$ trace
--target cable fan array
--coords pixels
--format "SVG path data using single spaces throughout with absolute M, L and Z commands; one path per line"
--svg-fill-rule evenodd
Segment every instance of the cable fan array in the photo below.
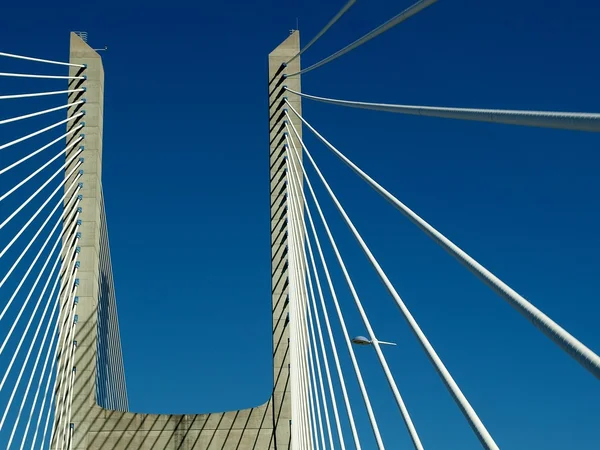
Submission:
M 372 345 L 378 361 L 415 449 L 423 449 L 423 444 L 385 356 L 367 311 L 368 306 L 361 300 L 330 226 L 314 186 L 316 182 L 322 186 L 395 304 L 450 395 L 484 448 L 499 449 L 498 445 L 455 380 L 369 246 L 334 192 L 312 153 L 307 147 L 295 122 L 309 130 L 326 148 L 444 250 L 451 255 L 595 377 L 600 379 L 600 357 L 594 352 L 407 206 L 352 161 L 322 135 L 294 106 L 302 99 L 346 107 L 404 114 L 524 126 L 596 132 L 600 131 L 600 114 L 590 113 L 464 108 L 390 104 L 343 100 L 311 95 L 289 87 L 284 82 L 332 62 L 422 11 L 436 1 L 421 0 L 340 50 L 304 69 L 290 71 L 288 64 L 300 56 L 330 29 L 355 2 L 348 2 L 318 34 L 292 58 L 282 65 L 280 78 L 281 88 L 272 92 L 272 104 L 280 118 L 283 135 L 280 146 L 285 159 L 289 232 L 291 335 L 297 346 L 295 374 L 292 378 L 293 388 L 299 392 L 292 403 L 292 442 L 300 448 L 345 448 L 349 445 L 343 431 L 342 414 L 337 405 L 344 405 L 353 447 L 360 449 L 363 441 L 353 408 L 347 386 L 349 374 L 344 372 L 340 363 L 340 353 L 333 335 L 328 309 L 332 306 L 342 331 L 343 338 L 377 447 L 383 449 L 385 445 L 364 378 L 352 345 L 353 341 Z M 317 219 L 325 234 L 367 334 L 366 338 L 352 340 L 344 313 L 317 228 Z M 328 353 L 332 355 L 336 370 L 337 380 L 329 368 Z M 328 343 L 324 338 L 320 317 L 325 319 Z M 323 272 L 329 292 L 324 294 L 321 276 Z M 303 161 L 307 161 L 316 178 L 312 179 Z M 333 408 L 333 424 L 329 415 L 328 404 Z M 341 393 L 342 401 L 337 400 L 336 385 Z M 321 362 L 325 368 L 326 378 L 324 383 Z

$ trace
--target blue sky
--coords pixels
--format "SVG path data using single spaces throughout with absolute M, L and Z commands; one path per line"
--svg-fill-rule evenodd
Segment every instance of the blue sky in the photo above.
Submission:
M 36 0 L 4 5 L 0 29 L 1 51 L 65 60 L 68 56 L 68 31 L 85 30 L 93 47 L 110 47 L 103 55 L 106 75 L 105 96 L 104 187 L 130 404 L 134 411 L 182 413 L 205 412 L 253 406 L 267 400 L 271 383 L 268 175 L 267 56 L 298 22 L 304 44 L 341 8 L 343 1 L 115 2 L 54 5 Z M 471 123 L 346 109 L 305 101 L 304 116 L 335 145 L 422 216 L 595 351 L 600 351 L 598 262 L 600 217 L 597 134 Z M 502 449 L 597 449 L 599 383 L 379 197 L 306 132 L 306 142 L 353 219 L 474 408 Z M 599 7 L 594 1 L 508 1 L 441 0 L 422 13 L 344 57 L 302 77 L 305 93 L 355 100 L 428 105 L 598 112 L 600 63 L 595 55 L 600 44 Z M 480 446 L 336 212 L 319 190 L 364 304 L 381 339 L 398 342 L 398 347 L 384 350 L 426 448 L 474 449 Z M 410 1 L 360 1 L 302 59 L 306 67 L 344 46 L 409 5 Z M 370 348 L 356 349 L 388 448 L 410 448 L 410 441 Z M 335 275 L 353 334 L 365 334 L 340 275 Z M 355 384 L 351 386 L 366 448 L 374 448 Z

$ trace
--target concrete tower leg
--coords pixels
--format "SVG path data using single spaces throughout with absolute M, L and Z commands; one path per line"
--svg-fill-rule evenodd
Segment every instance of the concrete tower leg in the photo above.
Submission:
M 302 158 L 297 158 L 293 150 L 286 152 L 284 146 L 286 142 L 285 137 L 286 128 L 284 122 L 286 118 L 284 111 L 286 107 L 284 100 L 286 96 L 285 87 L 301 92 L 300 76 L 286 78 L 284 74 L 291 74 L 300 71 L 300 56 L 287 64 L 300 50 L 299 32 L 295 31 L 269 55 L 269 90 L 270 136 L 271 224 L 273 270 L 272 275 L 274 286 L 273 301 L 285 294 L 287 308 L 288 292 L 288 227 L 291 220 L 291 205 L 285 196 L 287 189 L 286 183 L 295 185 L 295 191 L 302 194 L 302 185 L 295 180 L 302 180 Z M 296 379 L 300 361 L 306 361 L 306 348 L 302 348 L 300 339 L 291 336 L 290 345 L 286 347 L 287 360 L 297 361 L 299 365 L 289 365 L 290 387 Z M 301 403 L 298 396 L 291 396 L 291 390 L 289 387 L 285 394 L 292 397 L 287 412 L 292 419 L 292 428 L 299 426 L 301 421 L 308 422 L 308 411 L 301 406 L 308 405 L 308 400 L 305 396 L 306 392 L 302 392 L 303 398 Z M 299 96 L 293 95 L 287 98 L 301 115 L 301 100 Z M 300 135 L 302 131 L 302 122 L 290 111 L 290 118 Z M 301 155 L 301 144 L 292 131 L 287 137 L 289 141 L 293 142 Z M 295 176 L 291 173 L 286 176 L 285 156 L 294 160 L 295 165 L 289 164 L 289 171 L 297 170 Z M 306 343 L 306 327 L 299 326 L 299 331 Z M 303 212 L 298 211 L 301 215 L 299 230 L 304 230 Z M 300 444 L 293 439 L 295 435 L 292 429 L 290 438 L 296 448 Z M 286 284 L 276 284 L 279 279 L 285 280 Z M 273 316 L 275 330 L 277 315 Z M 299 239 L 304 242 L 303 234 Z M 300 312 L 297 318 L 303 317 Z M 276 354 L 275 367 L 278 359 Z M 305 297 L 300 302 L 305 303 Z M 290 330 L 286 330 L 288 337 Z M 296 400 L 299 404 L 295 405 Z

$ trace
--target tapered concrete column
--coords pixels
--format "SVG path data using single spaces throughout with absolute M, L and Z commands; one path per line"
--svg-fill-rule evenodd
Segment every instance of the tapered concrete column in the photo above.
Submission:
M 72 301 L 66 302 L 61 311 L 61 321 L 67 322 L 74 308 L 78 319 L 74 338 L 79 344 L 74 349 L 74 358 L 72 366 L 77 369 L 73 381 L 71 410 L 74 414 L 71 421 L 65 421 L 67 427 L 78 415 L 80 411 L 85 411 L 96 404 L 95 392 L 96 364 L 97 317 L 96 312 L 100 295 L 99 290 L 100 268 L 101 183 L 102 161 L 102 128 L 104 72 L 100 56 L 76 35 L 71 32 L 70 47 L 70 62 L 77 64 L 86 64 L 87 68 L 70 67 L 69 76 L 85 76 L 87 80 L 70 80 L 68 89 L 86 88 L 87 92 L 77 92 L 69 95 L 69 102 L 76 102 L 85 98 L 86 103 L 69 109 L 68 115 L 72 116 L 85 111 L 86 115 L 67 124 L 69 130 L 85 122 L 86 126 L 80 132 L 86 136 L 80 143 L 85 149 L 81 155 L 85 162 L 79 167 L 85 174 L 78 180 L 83 183 L 83 188 L 79 192 L 84 198 L 79 204 L 82 210 L 80 215 L 81 225 L 79 229 L 81 236 L 77 244 L 81 250 L 77 257 L 80 264 L 77 274 L 79 285 L 77 291 L 78 303 L 76 309 Z M 61 355 L 68 355 L 73 344 L 73 339 L 69 339 L 60 350 Z M 58 368 L 71 372 L 71 363 L 62 359 Z M 78 161 L 77 157 L 67 168 L 68 174 Z M 60 430 L 55 430 L 53 448 L 55 447 Z M 67 159 L 79 148 L 78 144 L 66 155 Z M 64 401 L 56 397 L 55 405 L 60 406 Z M 66 189 L 70 184 L 77 172 L 67 181 Z M 70 292 L 73 286 L 63 286 L 64 290 Z M 68 282 L 68 276 L 61 279 L 64 284 Z M 64 236 L 64 245 L 71 236 Z M 64 263 L 69 264 L 70 254 Z M 78 132 L 69 141 L 78 136 Z M 54 421 L 56 428 L 58 418 Z M 59 342 L 63 342 L 62 335 Z
M 285 298 L 285 316 L 278 315 L 274 308 L 273 326 L 275 331 L 283 327 L 282 320 L 286 320 L 289 313 L 287 308 L 288 298 L 288 270 L 289 266 L 288 253 L 288 236 L 291 218 L 291 205 L 288 200 L 289 187 L 286 183 L 295 185 L 296 192 L 302 192 L 302 185 L 294 180 L 302 180 L 302 172 L 298 170 L 295 177 L 291 174 L 286 174 L 285 157 L 293 159 L 297 168 L 301 167 L 302 160 L 297 158 L 291 148 L 287 153 L 285 147 L 285 112 L 286 106 L 284 100 L 286 96 L 285 86 L 300 92 L 300 76 L 285 78 L 286 74 L 294 73 L 300 70 L 300 57 L 296 58 L 288 64 L 286 63 L 300 51 L 300 39 L 298 30 L 293 33 L 269 55 L 270 162 L 272 261 L 273 301 L 275 306 Z M 275 370 L 277 374 L 279 364 L 281 372 L 292 376 L 284 394 L 289 400 L 283 403 L 281 416 L 292 420 L 292 408 L 301 414 L 307 411 L 299 411 L 297 405 L 292 405 L 291 395 L 293 375 L 300 369 L 292 360 L 290 366 L 290 356 L 297 362 L 306 360 L 305 349 L 300 346 L 299 340 L 289 334 L 290 325 L 286 321 L 285 338 L 290 341 L 289 345 L 275 347 L 274 352 Z M 295 95 L 288 98 L 297 111 L 301 114 L 301 99 Z M 290 111 L 291 121 L 301 135 L 302 124 Z M 293 141 L 301 154 L 301 144 L 292 132 L 287 135 L 289 142 Z M 301 417 L 296 416 L 291 427 L 298 426 Z M 301 333 L 306 329 L 298 324 Z M 299 228 L 304 229 L 303 219 Z M 300 236 L 302 243 L 305 237 Z M 305 413 L 305 421 L 309 417 Z M 294 170 L 291 164 L 289 170 Z M 308 404 L 306 397 L 304 403 Z

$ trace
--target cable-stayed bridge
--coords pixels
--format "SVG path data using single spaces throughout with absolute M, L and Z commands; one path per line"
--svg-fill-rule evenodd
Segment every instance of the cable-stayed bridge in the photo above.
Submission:
M 303 133 L 311 134 L 345 166 L 418 228 L 548 338 L 548 343 L 564 350 L 564 364 L 575 362 L 597 379 L 600 375 L 600 359 L 595 351 L 559 325 L 560 318 L 550 317 L 417 213 L 418 205 L 409 206 L 348 157 L 301 113 L 303 100 L 401 114 L 591 132 L 600 132 L 600 114 L 571 112 L 482 109 L 389 104 L 322 97 L 301 91 L 300 77 L 336 60 L 431 6 L 436 0 L 421 0 L 373 30 L 315 64 L 302 68 L 300 56 L 324 35 L 356 2 L 350 0 L 312 40 L 302 47 L 296 30 L 269 55 L 269 129 L 272 283 L 273 387 L 269 402 L 255 408 L 197 415 L 160 415 L 129 412 L 102 184 L 104 72 L 100 55 L 85 42 L 85 35 L 72 33 L 68 63 L 0 52 L 0 58 L 25 70 L 0 72 L 0 125 L 8 138 L 0 143 L 1 160 L 0 271 L 0 363 L 2 379 L 0 383 L 0 445 L 8 448 L 97 449 L 300 449 L 365 448 L 366 433 L 378 448 L 386 448 L 386 437 L 380 430 L 380 417 L 369 396 L 370 389 L 355 353 L 357 344 L 372 347 L 397 409 L 397 422 L 418 450 L 427 442 L 402 395 L 401 386 L 386 359 L 385 342 L 379 340 L 368 314 L 371 305 L 358 293 L 322 204 L 332 202 L 399 311 L 398 324 L 408 327 L 482 447 L 492 449 L 501 447 L 469 400 L 461 381 L 444 361 L 367 243 L 369 236 L 362 236 L 303 139 Z M 339 300 L 339 289 L 349 289 L 364 326 L 365 336 L 355 336 L 346 324 L 344 307 Z M 357 409 L 366 409 L 369 428 L 359 426 L 355 418 Z M 13 91 L 14 80 L 28 80 L 31 91 Z M 346 285 L 337 286 L 330 272 L 340 268 Z M 350 379 L 358 381 L 359 395 L 353 397 L 346 386 Z M 352 371 L 342 370 L 341 358 L 350 358 Z M 49 106 L 31 110 L 32 100 Z M 316 186 L 323 187 L 325 195 L 319 195 Z M 66 104 L 55 101 L 67 97 Z

